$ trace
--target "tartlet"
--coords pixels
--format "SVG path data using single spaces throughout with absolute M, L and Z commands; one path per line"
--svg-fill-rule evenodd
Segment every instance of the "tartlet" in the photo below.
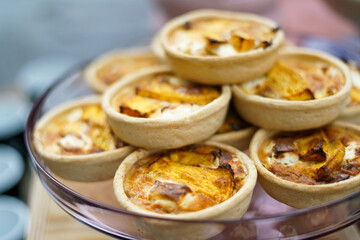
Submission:
M 114 192 L 121 206 L 128 210 L 149 216 L 170 218 L 175 220 L 180 219 L 192 220 L 199 219 L 227 219 L 240 218 L 246 211 L 250 202 L 253 190 L 256 184 L 257 172 L 253 162 L 243 153 L 233 147 L 215 142 L 208 141 L 204 143 L 187 146 L 181 149 L 167 150 L 156 150 L 148 151 L 140 149 L 128 156 L 120 166 L 114 178 Z M 199 239 L 208 238 L 222 231 L 223 226 L 215 224 L 194 225 L 190 223 L 175 222 L 150 219 L 139 219 L 136 223 L 139 230 L 155 239 Z
M 350 95 L 350 99 L 348 104 L 346 108 L 344 109 L 340 115 L 339 120 L 341 120 L 354 123 L 356 124 L 360 124 L 360 68 L 356 66 L 350 65 L 350 68 L 353 86 L 352 87 Z
M 249 204 L 256 181 L 256 169 L 252 162 L 245 154 L 230 146 L 215 142 L 208 141 L 202 144 L 192 145 L 178 149 L 166 150 L 137 150 L 126 158 L 117 171 L 114 180 L 114 190 L 120 204 L 126 209 L 152 216 L 180 219 L 230 218 L 239 218 L 244 214 Z
M 71 101 L 58 106 L 44 115 L 36 124 L 33 139 L 36 150 L 45 163 L 53 173 L 63 178 L 78 181 L 99 181 L 109 179 L 113 177 L 118 166 L 123 159 L 134 150 L 134 147 L 128 146 L 114 135 L 107 121 L 106 116 L 101 109 L 101 98 L 97 95 Z
M 168 67 L 164 66 L 159 66 L 142 70 L 126 77 L 120 82 L 116 84 L 106 91 L 102 100 L 102 106 L 109 119 L 110 125 L 119 138 L 133 145 L 149 149 L 167 149 L 180 147 L 202 141 L 213 135 L 220 127 L 224 121 L 231 96 L 230 86 L 213 87 L 194 84 L 188 81 L 181 79 L 174 75 Z
M 251 141 L 252 137 L 256 130 L 256 128 L 245 121 L 238 116 L 234 107 L 230 106 L 225 120 L 223 124 L 213 137 L 208 140 L 224 143 L 232 146 L 240 150 L 244 150 L 248 149 L 250 141 Z
M 209 141 L 204 143 L 188 146 L 180 149 L 166 150 L 156 150 L 148 151 L 140 149 L 128 156 L 120 166 L 114 178 L 114 188 L 115 194 L 121 206 L 128 210 L 150 216 L 174 219 L 206 219 L 239 218 L 245 213 L 250 202 L 257 175 L 256 169 L 253 163 L 245 154 L 234 148 L 227 145 Z M 168 227 L 175 229 L 181 227 L 180 223 L 148 221 L 141 224 L 152 225 L 146 229 L 154 236 L 161 236 L 163 231 Z M 190 226 L 185 230 L 189 234 L 194 233 L 194 228 Z
M 107 88 L 120 79 L 126 75 L 139 69 L 161 64 L 159 59 L 151 52 L 149 48 L 144 47 L 142 48 L 134 48 L 121 50 L 117 50 L 106 53 L 96 59 L 85 69 L 84 74 L 84 78 L 88 83 L 96 92 L 100 93 L 104 92 Z
M 175 73 L 184 78 L 197 82 L 207 84 L 224 84 L 237 83 L 253 79 L 266 73 L 271 67 L 284 40 L 284 35 L 282 30 L 278 27 L 276 23 L 268 19 L 252 14 L 212 10 L 199 10 L 184 14 L 169 21 L 160 31 L 160 41 L 168 62 Z
M 340 122 L 334 122 L 333 124 L 317 129 L 308 130 L 299 132 L 283 132 L 261 129 L 256 132 L 250 144 L 250 155 L 255 164 L 259 174 L 259 180 L 262 186 L 270 196 L 290 206 L 297 208 L 304 208 L 332 200 L 346 195 L 360 189 L 360 127 L 350 123 Z
M 286 48 L 281 53 L 276 63 L 270 72 L 266 76 L 244 83 L 232 86 L 235 106 L 239 114 L 248 122 L 266 129 L 295 131 L 319 127 L 329 123 L 337 118 L 346 104 L 351 88 L 351 79 L 349 69 L 338 59 L 330 55 L 318 51 L 301 48 Z M 322 86 L 319 91 L 317 89 L 318 86 Z M 319 81 L 315 80 L 319 76 Z M 332 82 L 334 78 L 334 85 Z

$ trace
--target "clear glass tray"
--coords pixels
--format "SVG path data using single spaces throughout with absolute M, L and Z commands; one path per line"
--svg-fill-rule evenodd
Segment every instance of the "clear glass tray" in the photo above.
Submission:
M 340 199 L 310 208 L 298 210 L 287 206 L 273 199 L 263 191 L 260 185 L 256 186 L 251 203 L 247 212 L 242 219 L 206 220 L 187 220 L 178 221 L 161 218 L 148 217 L 122 209 L 117 202 L 113 193 L 112 180 L 90 183 L 84 183 L 65 180 L 53 175 L 36 152 L 33 145 L 32 135 L 36 121 L 46 112 L 57 105 L 67 101 L 95 93 L 84 81 L 82 75 L 82 70 L 88 63 L 83 63 L 65 75 L 44 93 L 34 105 L 28 120 L 25 135 L 27 146 L 33 166 L 38 174 L 44 186 L 54 201 L 68 213 L 78 220 L 99 231 L 118 238 L 129 239 L 250 239 L 306 239 L 325 235 L 339 230 L 352 224 L 360 219 L 360 190 Z M 154 229 L 161 233 L 161 237 L 153 235 Z

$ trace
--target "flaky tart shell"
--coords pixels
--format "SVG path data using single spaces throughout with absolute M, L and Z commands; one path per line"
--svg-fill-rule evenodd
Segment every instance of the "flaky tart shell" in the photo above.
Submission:
M 102 99 L 102 108 L 107 115 L 111 126 L 115 134 L 121 139 L 133 145 L 149 149 L 167 149 L 176 148 L 206 140 L 218 130 L 224 121 L 231 96 L 230 86 L 222 86 L 220 96 L 197 111 L 187 115 L 186 114 L 169 119 L 149 118 L 142 118 L 132 117 L 115 111 L 111 105 L 113 97 L 115 97 L 119 90 L 140 80 L 145 76 L 157 73 L 171 73 L 170 67 L 164 66 L 154 66 L 154 67 L 141 70 L 136 73 L 129 75 L 119 82 L 114 85 L 105 92 Z
M 341 113 L 338 119 L 339 120 L 349 122 L 356 124 L 360 124 L 360 104 L 356 106 L 349 106 L 344 109 Z M 360 81 L 360 72 L 354 69 L 350 69 L 353 82 L 353 85 L 355 85 L 354 81 L 359 81 Z M 350 102 L 351 100 L 349 99 L 348 101 Z M 357 83 L 360 84 L 360 82 Z
M 202 57 L 189 55 L 171 48 L 168 40 L 168 36 L 172 30 L 188 21 L 199 19 L 206 17 L 216 17 L 228 19 L 250 20 L 264 24 L 274 28 L 278 27 L 276 23 L 269 19 L 252 14 L 215 10 L 199 10 L 190 12 L 170 20 L 162 29 L 160 33 L 160 41 L 168 63 L 176 74 L 186 79 L 190 79 L 195 82 L 214 85 L 238 83 L 253 79 L 261 76 L 267 72 L 272 66 L 276 60 L 277 54 L 284 41 L 284 34 L 282 30 L 277 31 L 271 45 L 265 49 L 262 48 L 240 53 L 234 56 L 223 57 L 221 56 L 210 56 Z
M 151 43 L 151 48 L 155 55 L 165 63 L 167 62 L 167 60 L 165 52 L 161 44 L 160 37 L 160 32 L 159 32 L 154 35 L 154 36 Z
M 248 94 L 242 91 L 239 85 L 232 85 L 233 97 L 236 109 L 240 115 L 247 121 L 255 125 L 266 129 L 290 131 L 294 131 L 315 128 L 328 124 L 337 118 L 346 105 L 352 86 L 350 73 L 346 65 L 336 58 L 328 54 L 319 51 L 301 48 L 291 48 L 290 47 L 281 51 L 279 58 L 284 57 L 295 57 L 320 59 L 333 65 L 339 69 L 343 75 L 345 80 L 345 84 L 338 92 L 331 96 L 313 100 L 301 101 L 295 101 L 269 98 Z
M 244 150 L 248 149 L 251 140 L 256 130 L 256 127 L 249 127 L 236 131 L 224 133 L 221 133 L 213 135 L 209 140 L 211 141 L 215 141 L 226 144 L 230 145 L 240 150 Z
M 59 116 L 64 112 L 77 107 L 96 104 L 100 104 L 101 100 L 101 97 L 95 95 L 68 102 L 56 107 L 44 115 L 36 124 L 33 136 L 34 145 L 38 154 L 39 154 L 47 167 L 54 173 L 62 178 L 70 180 L 87 182 L 88 181 L 100 181 L 112 178 L 115 174 L 117 168 L 123 159 L 132 152 L 135 148 L 131 146 L 126 146 L 109 151 L 104 151 L 104 152 L 80 155 L 64 155 L 48 152 L 44 150 L 44 147 L 41 142 L 41 132 L 51 121 Z
M 115 50 L 109 52 L 104 54 L 97 58 L 88 66 L 86 68 L 84 72 L 84 76 L 85 80 L 91 87 L 94 90 L 98 93 L 103 93 L 109 86 L 102 82 L 97 75 L 97 71 L 104 66 L 109 63 L 117 59 L 131 59 L 142 58 L 155 57 L 155 56 L 149 47 L 137 47 L 139 48 L 134 48 Z
M 341 114 L 340 115 L 338 119 L 339 120 L 348 122 L 360 125 L 360 106 L 352 106 L 354 107 L 349 107 L 345 108 Z
M 150 155 L 159 152 L 159 150 L 150 150 L 138 149 L 128 156 L 119 167 L 114 178 L 114 190 L 117 198 L 122 207 L 128 210 L 143 214 L 149 216 L 160 217 L 164 217 L 172 219 L 186 219 L 190 220 L 194 219 L 224 219 L 239 218 L 246 212 L 251 199 L 252 193 L 256 183 L 257 175 L 256 169 L 252 161 L 242 152 L 231 146 L 212 141 L 208 141 L 202 144 L 218 147 L 231 153 L 237 155 L 243 166 L 247 174 L 244 185 L 231 197 L 222 203 L 216 205 L 199 211 L 175 214 L 161 214 L 146 210 L 136 205 L 130 201 L 125 193 L 123 183 L 126 175 L 131 168 L 137 161 Z
M 336 199 L 344 196 L 360 189 L 360 175 L 358 175 L 349 179 L 338 182 L 319 185 L 310 185 L 297 183 L 285 180 L 275 175 L 262 165 L 258 155 L 262 143 L 267 139 L 277 134 L 279 131 L 260 129 L 255 134 L 250 144 L 250 155 L 257 169 L 259 176 L 259 181 L 266 192 L 275 199 L 295 208 L 304 208 L 316 205 Z M 360 127 L 350 123 L 336 121 L 331 125 L 340 127 L 350 131 L 356 135 L 360 135 Z

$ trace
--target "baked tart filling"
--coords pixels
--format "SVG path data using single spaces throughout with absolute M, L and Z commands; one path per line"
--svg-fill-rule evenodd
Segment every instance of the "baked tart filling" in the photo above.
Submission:
M 329 126 L 318 129 L 299 132 L 286 132 L 280 133 L 263 142 L 259 151 L 259 158 L 264 167 L 280 178 L 297 183 L 313 185 L 333 183 L 345 180 L 353 177 L 359 174 L 360 170 L 360 138 L 349 131 L 337 126 Z
M 348 106 L 350 107 L 355 106 L 356 106 L 360 105 L 360 89 L 355 86 L 352 86 L 352 89 L 350 94 L 351 100 L 351 101 Z
M 119 79 L 130 73 L 134 72 L 139 69 L 160 64 L 159 60 L 154 56 L 149 54 L 144 56 L 133 56 L 114 58 L 104 64 L 96 70 L 96 75 L 99 81 L 105 85 L 109 86 L 115 82 Z
M 158 213 L 168 213 L 177 214 L 202 210 L 223 202 L 230 198 L 244 185 L 247 174 L 240 160 L 237 155 L 213 146 L 203 145 L 193 145 L 179 149 L 171 150 L 159 153 L 155 153 L 137 161 L 126 174 L 124 181 L 124 192 L 132 203 L 146 210 Z
M 149 118 L 169 118 L 180 115 L 193 113 L 220 96 L 222 92 L 217 88 L 194 84 L 167 73 L 161 73 L 148 76 L 131 86 L 124 88 L 112 102 L 112 106 L 115 110 L 132 117 Z
M 277 61 L 267 75 L 258 79 L 241 84 L 240 86 L 243 91 L 248 94 L 256 95 L 268 98 L 290 100 L 301 101 L 318 99 L 334 95 L 345 85 L 345 79 L 340 70 L 336 67 L 324 61 L 307 59 L 302 61 L 299 59 L 283 59 Z
M 219 129 L 217 132 L 217 134 L 227 133 L 239 131 L 249 127 L 251 127 L 251 125 L 245 121 L 237 114 L 236 113 L 235 109 L 230 108 L 228 112 L 225 120 L 223 124 Z
M 114 135 L 107 121 L 106 115 L 102 110 L 100 104 L 92 104 L 94 105 L 89 105 L 72 108 L 71 110 L 66 111 L 59 115 L 40 130 L 40 141 L 44 152 L 62 155 L 78 155 L 89 154 L 113 150 L 124 146 L 125 144 Z
M 186 21 L 183 25 L 176 28 L 169 33 L 169 43 L 171 47 L 183 53 L 193 56 L 218 56 L 225 57 L 237 55 L 237 54 L 257 49 L 264 49 L 272 45 L 272 42 L 275 35 L 279 28 L 271 28 L 270 26 L 254 21 L 250 20 L 230 19 L 218 17 L 202 17 L 204 18 L 194 19 L 190 21 Z

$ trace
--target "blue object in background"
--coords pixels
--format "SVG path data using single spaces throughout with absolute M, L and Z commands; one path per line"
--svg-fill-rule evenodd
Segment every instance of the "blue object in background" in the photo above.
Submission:
M 28 225 L 29 215 L 29 211 L 26 205 L 21 201 L 13 197 L 7 196 L 0 196 L 0 240 L 18 240 L 23 239 Z
M 14 240 L 23 239 L 27 226 L 28 226 L 29 212 L 28 208 L 25 203 L 14 197 L 0 195 L 0 240 Z M 4 144 L 0 144 L 0 193 L 6 192 L 15 186 L 19 182 L 22 177 L 24 173 L 24 168 L 25 168 L 23 159 L 19 152 L 18 152 L 13 148 Z
M 0 90 L 0 140 L 7 139 L 21 133 L 24 129 L 27 118 L 32 106 L 31 101 L 25 95 L 18 91 L 14 90 L 8 90 L 2 89 L 4 90 Z
M 302 46 L 310 48 L 316 49 L 327 52 L 343 60 L 348 61 L 352 61 L 357 62 L 360 67 L 360 37 L 356 37 L 336 40 L 331 40 L 324 38 L 312 36 L 304 38 L 301 43 Z
M 37 98 L 56 80 L 65 73 L 72 67 L 77 64 L 80 60 L 74 57 L 62 55 L 48 55 L 41 57 L 37 58 L 25 64 L 19 71 L 16 77 L 16 84 L 18 88 L 29 96 L 33 98 Z
M 7 145 L 1 144 L 0 145 L 0 194 L 6 192 L 18 183 L 22 177 L 24 172 L 24 162 L 22 157 L 18 151 L 17 151 L 13 148 Z
M 0 85 L 11 84 L 19 69 L 28 62 L 40 57 L 51 55 L 62 55 L 74 57 L 78 59 L 89 59 L 111 49 L 127 47 L 133 45 L 142 45 L 149 41 L 153 33 L 150 18 L 152 7 L 152 1 L 144 0 L 129 0 L 125 1 L 113 0 L 64 0 L 60 1 L 54 0 L 0 0 L 0 51 L 1 55 L 0 62 Z

